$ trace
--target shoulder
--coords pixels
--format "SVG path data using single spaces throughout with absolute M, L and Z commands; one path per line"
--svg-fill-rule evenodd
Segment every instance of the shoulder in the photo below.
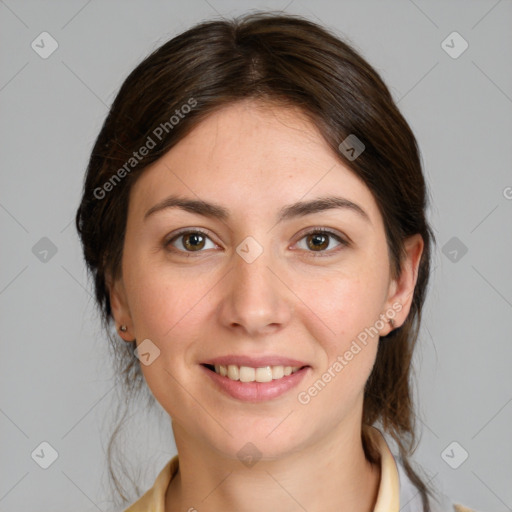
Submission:
M 165 496 L 167 488 L 170 482 L 176 476 L 179 466 L 178 454 L 170 459 L 160 471 L 154 482 L 154 485 L 149 489 L 135 502 L 122 512 L 146 512 L 150 511 L 155 512 L 164 512 L 165 508 Z

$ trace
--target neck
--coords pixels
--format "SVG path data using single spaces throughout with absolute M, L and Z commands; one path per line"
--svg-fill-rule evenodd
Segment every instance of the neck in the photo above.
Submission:
M 251 467 L 245 467 L 239 460 L 221 456 L 187 437 L 187 433 L 178 426 L 173 425 L 179 456 L 179 471 L 167 489 L 165 512 L 191 511 L 214 512 L 229 510 L 275 510 L 277 503 L 279 511 L 288 512 L 304 511 L 315 512 L 334 510 L 341 512 L 371 512 L 376 502 L 380 479 L 380 465 L 370 463 L 365 457 L 361 439 L 360 425 L 356 425 L 349 432 L 345 430 L 297 452 L 291 453 L 276 460 L 260 460 Z

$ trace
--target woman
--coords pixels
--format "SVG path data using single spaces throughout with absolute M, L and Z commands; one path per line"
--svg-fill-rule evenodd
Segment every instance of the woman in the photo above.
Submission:
M 112 321 L 130 350 L 117 345 L 129 390 L 145 383 L 170 417 L 178 453 L 160 472 L 154 486 L 126 511 L 321 510 L 380 512 L 454 510 L 415 473 L 408 460 L 414 445 L 414 412 L 409 383 L 409 370 L 429 277 L 432 231 L 426 219 L 427 195 L 416 140 L 376 71 L 348 45 L 319 26 L 299 17 L 260 12 L 234 21 L 214 21 L 201 24 L 167 42 L 139 64 L 122 85 L 92 151 L 76 222 L 106 328 Z M 382 434 L 387 433 L 396 442 L 398 454 L 395 460 Z

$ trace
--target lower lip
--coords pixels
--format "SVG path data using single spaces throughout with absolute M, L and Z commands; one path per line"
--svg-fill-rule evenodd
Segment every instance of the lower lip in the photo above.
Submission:
M 201 367 L 221 390 L 233 398 L 248 402 L 260 402 L 270 400 L 281 396 L 299 384 L 310 367 L 304 367 L 289 375 L 278 379 L 263 383 L 257 382 L 245 382 L 235 381 L 220 375 L 213 371 L 201 365 Z

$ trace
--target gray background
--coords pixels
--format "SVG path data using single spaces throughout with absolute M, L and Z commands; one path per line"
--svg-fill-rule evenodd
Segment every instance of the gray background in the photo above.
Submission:
M 0 305 L 1 324 L 0 415 L 1 440 L 0 511 L 107 511 L 109 502 L 104 450 L 110 410 L 117 398 L 105 340 L 100 329 L 73 222 L 89 152 L 110 105 L 124 78 L 144 56 L 174 35 L 202 19 L 237 15 L 252 9 L 282 9 L 319 21 L 350 41 L 383 76 L 418 139 L 433 200 L 429 215 L 439 242 L 416 362 L 419 426 L 423 435 L 415 457 L 436 485 L 458 501 L 484 511 L 512 511 L 512 376 L 511 367 L 512 259 L 512 1 L 303 1 L 259 2 L 210 0 L 168 1 L 28 1 L 0 0 L 0 133 L 1 147 L 0 222 L 1 226 Z M 154 417 L 133 421 L 125 442 L 128 460 L 141 468 L 141 486 L 147 488 L 174 451 L 168 420 L 160 409 Z M 45 30 L 58 42 L 58 49 L 45 60 L 30 45 Z M 440 44 L 455 30 L 470 44 L 458 58 L 452 58 Z M 48 469 L 42 469 L 31 455 L 44 441 L 50 444 L 59 456 Z M 460 41 L 454 40 L 452 51 L 460 49 Z

